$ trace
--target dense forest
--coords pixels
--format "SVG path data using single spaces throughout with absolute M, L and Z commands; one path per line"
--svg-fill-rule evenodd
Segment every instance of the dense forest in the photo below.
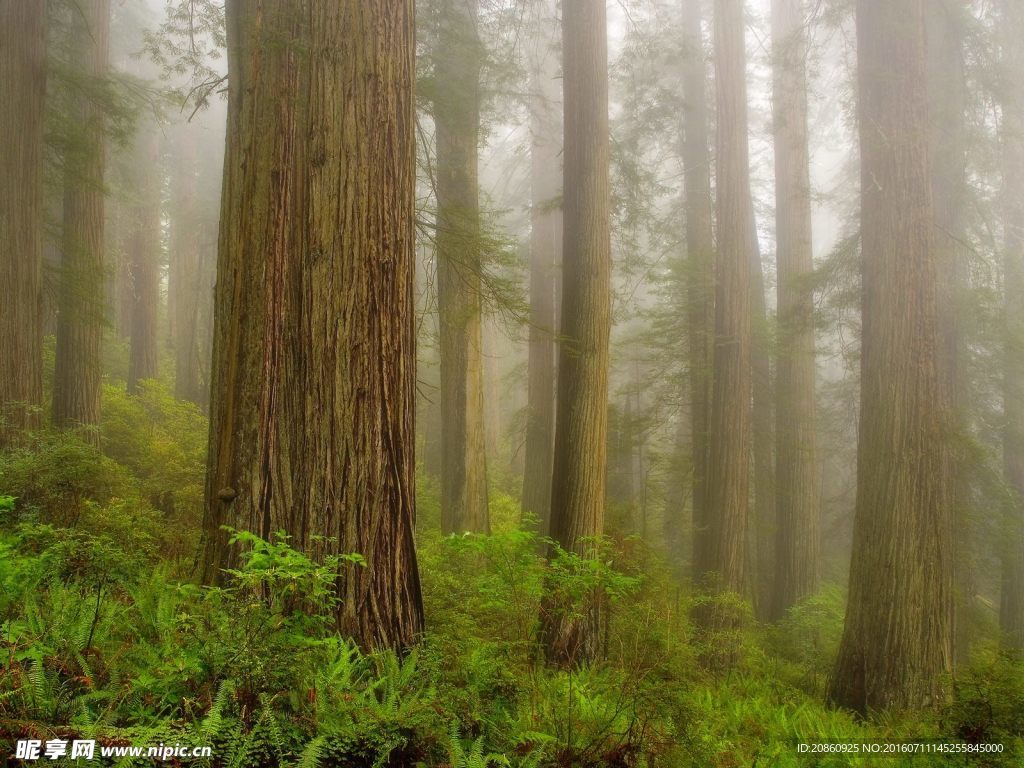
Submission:
M 1024 762 L 1024 1 L 1007 0 L 0 0 L 0 763 L 338 768 L 611 768 L 783 766 L 1014 766 Z

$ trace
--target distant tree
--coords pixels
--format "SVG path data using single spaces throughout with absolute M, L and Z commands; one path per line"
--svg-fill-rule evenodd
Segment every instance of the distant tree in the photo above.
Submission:
M 1003 454 L 1005 478 L 1014 495 L 1002 544 L 1002 578 L 1000 608 L 1000 624 L 1006 645 L 1017 651 L 1024 650 L 1024 301 L 1024 142 L 1024 87 L 1019 78 L 1024 69 L 1024 56 L 1020 44 L 1020 36 L 1024 31 L 1024 10 L 1015 0 L 1001 0 L 1000 9 L 1002 72 L 1002 158 L 1003 252 L 1006 340 L 1003 380 L 1004 415 Z
M 156 377 L 158 370 L 158 342 L 157 325 L 160 302 L 161 257 L 161 165 L 158 127 L 150 122 L 142 122 L 135 138 L 133 154 L 132 188 L 129 192 L 133 198 L 129 213 L 131 233 L 128 243 L 130 307 L 130 337 L 127 388 L 130 393 L 137 392 L 139 381 Z
M 530 296 L 528 380 L 528 394 L 522 510 L 539 518 L 542 532 L 548 532 L 549 524 L 555 414 L 557 306 L 557 287 L 556 270 L 561 261 L 562 234 L 561 183 L 561 139 L 559 59 L 555 36 L 556 26 L 553 9 L 547 0 L 537 2 L 536 37 L 531 59 L 530 128 L 531 227 L 529 292 Z
M 104 325 L 104 186 L 106 121 L 104 104 L 94 98 L 95 86 L 108 76 L 110 0 L 83 0 L 72 7 L 71 59 L 80 70 L 80 76 L 93 80 L 93 88 L 78 86 L 74 91 L 71 119 L 76 127 L 76 143 L 65 156 L 62 251 L 61 255 L 53 407 L 53 423 L 61 428 L 95 427 L 99 423 L 102 373 L 100 352 Z M 97 429 L 87 429 L 82 434 L 98 443 Z
M 587 553 L 587 540 L 603 533 L 606 478 L 609 338 L 611 321 L 610 162 L 608 107 L 607 22 L 605 5 L 587 0 L 563 0 L 564 183 L 563 285 L 550 529 L 552 538 L 570 552 Z M 580 615 L 558 610 L 544 610 L 542 633 L 550 661 L 561 664 L 579 663 L 595 657 L 599 650 L 600 600 L 594 598 Z
M 478 0 L 445 0 L 440 10 L 435 67 L 434 123 L 436 128 L 437 262 L 441 389 L 441 495 L 442 529 L 445 533 L 489 531 L 484 409 L 480 258 L 481 250 L 478 166 L 480 119 L 479 83 L 482 51 L 477 29 Z
M 423 614 L 413 535 L 415 511 L 414 402 L 414 19 L 412 0 L 312 0 L 308 2 L 228 0 L 227 7 L 229 86 L 228 131 L 221 213 L 205 521 L 205 582 L 215 582 L 239 556 L 221 525 L 253 531 L 265 537 L 286 530 L 293 545 L 314 557 L 329 552 L 359 553 L 367 565 L 345 565 L 340 580 L 339 629 L 365 647 L 408 647 L 423 631 Z
M 751 326 L 752 406 L 751 418 L 752 440 L 754 515 L 751 531 L 754 541 L 751 554 L 754 562 L 752 592 L 755 610 L 760 617 L 767 618 L 771 610 L 771 585 L 774 581 L 776 532 L 777 528 L 775 489 L 774 418 L 775 412 L 771 341 L 768 334 L 768 316 L 766 303 L 764 270 L 756 219 L 752 214 L 750 221 Z
M 174 389 L 176 397 L 193 402 L 205 409 L 209 401 L 211 339 L 212 335 L 213 289 L 215 281 L 219 180 L 204 171 L 209 167 L 222 165 L 222 145 L 203 142 L 204 129 L 194 122 L 169 131 L 167 217 L 169 221 L 167 253 L 168 271 L 167 293 L 169 342 L 174 358 Z
M 170 170 L 170 221 L 168 303 L 171 332 L 171 345 L 174 351 L 175 369 L 175 397 L 199 403 L 203 400 L 199 338 L 200 306 L 203 302 L 203 291 L 201 286 L 202 234 L 196 205 L 198 164 L 196 143 L 197 138 L 187 127 L 172 148 L 174 160 Z
M 941 333 L 938 320 L 938 267 L 934 242 L 928 150 L 928 115 L 924 3 L 920 0 L 859 0 L 857 7 L 857 51 L 861 172 L 862 310 L 861 390 L 856 503 L 847 613 L 838 659 L 828 692 L 831 701 L 862 713 L 892 707 L 913 709 L 941 703 L 944 677 L 952 667 L 953 587 L 951 481 L 949 477 L 950 416 L 942 376 Z
M 0 447 L 10 442 L 19 430 L 39 426 L 42 401 L 42 367 L 43 310 L 42 279 L 44 117 L 46 81 L 46 1 L 0 0 L 0 105 L 0 221 L 0 405 Z
M 710 557 L 707 561 L 707 572 L 714 574 L 719 588 L 744 594 L 749 590 L 747 533 L 748 529 L 751 452 L 751 329 L 752 201 L 750 196 L 744 8 L 743 0 L 716 0 L 714 21 L 716 102 L 717 106 L 716 200 L 717 236 L 714 356 L 709 450 L 708 495 Z
M 773 94 L 779 337 L 776 390 L 776 530 L 774 586 L 770 617 L 779 620 L 787 609 L 816 590 L 819 575 L 820 521 L 816 435 L 814 301 L 811 279 L 813 264 L 807 111 L 806 61 L 807 51 L 803 0 L 772 0 Z
M 688 374 L 690 393 L 693 482 L 693 563 L 695 576 L 699 577 L 712 569 L 711 521 L 708 504 L 709 432 L 711 405 L 711 384 L 714 325 L 714 268 L 713 205 L 711 189 L 711 158 L 708 133 L 709 118 L 706 98 L 707 78 L 703 37 L 701 0 L 685 0 L 683 5 L 685 57 L 683 71 L 684 104 L 683 115 L 684 142 L 683 146 L 687 268 L 688 340 L 689 351 Z

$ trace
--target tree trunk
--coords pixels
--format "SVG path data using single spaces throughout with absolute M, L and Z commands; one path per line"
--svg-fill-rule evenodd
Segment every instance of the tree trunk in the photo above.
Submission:
M 772 0 L 773 105 L 776 201 L 778 348 L 776 391 L 776 532 L 774 584 L 770 618 L 779 620 L 792 605 L 815 592 L 819 578 L 820 520 L 816 438 L 814 305 L 811 281 L 813 263 L 806 82 L 806 46 L 803 0 Z
M 683 146 L 686 240 L 688 267 L 688 365 L 693 481 L 693 574 L 698 578 L 713 569 L 710 514 L 707 501 L 713 340 L 714 328 L 714 265 L 713 210 L 710 178 L 711 170 L 708 130 L 709 119 L 706 98 L 706 73 L 702 23 L 701 0 L 684 0 L 684 28 L 686 53 L 683 72 L 684 106 L 683 116 L 684 142 Z
M 42 278 L 44 113 L 46 82 L 46 3 L 0 0 L 0 129 L 0 215 L 0 391 L 0 447 L 10 444 L 21 430 L 39 427 L 42 398 L 42 364 L 43 311 Z
M 172 197 L 171 236 L 169 254 L 169 273 L 168 296 L 171 338 L 175 362 L 175 396 L 198 404 L 202 397 L 201 362 L 199 358 L 199 308 L 205 297 L 200 279 L 201 233 L 196 209 L 193 202 L 196 195 L 196 136 L 186 128 L 177 147 L 175 162 L 171 177 Z
M 531 157 L 530 314 L 528 372 L 528 394 L 522 512 L 538 518 L 541 532 L 546 534 L 549 529 L 555 410 L 555 337 L 557 333 L 555 279 L 556 270 L 561 261 L 562 244 L 560 106 L 561 96 L 558 78 L 558 60 L 555 48 L 553 12 L 544 1 L 537 26 L 537 40 L 531 74 L 532 88 L 530 109 Z
M 327 552 L 359 553 L 367 566 L 345 565 L 340 575 L 339 630 L 365 647 L 408 647 L 423 630 L 423 615 L 414 544 L 414 182 L 414 45 L 412 0 L 321 0 L 264 2 L 260 9 L 243 0 L 230 0 L 226 6 L 230 84 L 218 268 L 206 518 L 205 582 L 213 582 L 239 559 L 221 525 L 268 536 L 287 531 L 291 544 L 317 558 Z
M 961 345 L 959 315 L 962 292 L 968 281 L 967 270 L 965 207 L 969 203 L 966 184 L 966 121 L 967 101 L 964 55 L 965 21 L 970 12 L 962 0 L 941 0 L 930 5 L 926 18 L 928 88 L 929 92 L 929 152 L 934 223 L 934 245 L 938 270 L 938 320 L 940 329 L 943 379 L 948 403 L 953 407 L 954 428 L 959 436 L 966 436 L 969 426 L 965 417 L 968 407 L 968 392 L 960 372 Z M 956 529 L 955 553 L 956 589 L 955 650 L 957 661 L 968 660 L 969 626 L 966 620 L 975 591 L 970 512 L 967 507 L 970 499 L 970 481 L 961 445 L 964 440 L 958 439 L 952 444 L 950 493 Z
M 861 385 L 857 494 L 848 609 L 839 655 L 828 693 L 831 701 L 862 713 L 893 707 L 912 709 L 941 703 L 943 675 L 951 670 L 953 593 L 952 526 L 949 469 L 949 414 L 942 380 L 939 327 L 937 317 L 937 266 L 934 248 L 929 166 L 924 9 L 922 0 L 858 0 L 857 13 L 863 283 Z
M 610 195 L 607 48 L 607 25 L 605 5 L 587 0 L 563 0 L 564 134 L 564 192 L 563 285 L 551 509 L 551 535 L 565 550 L 585 554 L 589 549 L 585 540 L 603 533 L 606 479 L 611 250 L 610 245 Z M 542 634 L 550 661 L 563 665 L 580 663 L 598 656 L 600 644 L 601 601 L 596 595 L 580 612 L 570 612 L 547 605 L 542 614 Z
M 87 91 L 79 89 L 73 97 L 72 115 L 78 126 L 79 144 L 65 155 L 64 213 L 53 402 L 53 422 L 59 428 L 80 428 L 85 439 L 98 443 L 102 373 L 101 344 L 104 325 L 104 181 L 105 151 L 103 106 L 95 101 Z M 84 76 L 100 81 L 108 75 L 110 0 L 83 0 L 73 9 L 72 36 L 73 60 Z
M 140 380 L 156 378 L 158 365 L 157 317 L 160 299 L 161 213 L 160 156 L 158 126 L 143 122 L 136 139 L 132 177 L 133 187 L 129 192 L 134 199 L 130 215 L 131 236 L 129 240 L 130 333 L 129 362 L 127 388 L 129 393 L 137 393 Z
M 481 245 L 478 191 L 479 81 L 481 52 L 477 29 L 477 0 L 446 0 L 440 23 L 436 69 L 438 86 L 434 114 L 437 146 L 437 249 L 440 346 L 442 460 L 441 487 L 442 533 L 483 532 L 489 531 L 484 412 L 480 268 Z
M 1020 48 L 1020 35 L 1024 29 L 1024 11 L 1015 0 L 1003 0 L 1001 7 L 1003 74 L 1003 122 L 1002 126 L 1003 172 L 1002 198 L 1004 222 L 1004 281 L 1006 342 L 1003 378 L 1004 398 L 1004 423 L 1003 446 L 1005 478 L 1014 493 L 1003 534 L 1000 624 L 1006 646 L 1015 651 L 1024 650 L 1024 304 L 1020 301 L 1024 291 L 1024 90 L 1019 79 L 1020 72 L 1024 70 L 1024 56 Z
M 747 538 L 750 476 L 752 371 L 751 366 L 751 250 L 752 204 L 750 195 L 743 0 L 715 0 L 715 57 L 717 109 L 717 150 L 716 161 L 718 244 L 716 266 L 715 332 L 707 503 L 710 519 L 710 555 L 708 573 L 714 574 L 715 587 L 745 595 L 749 590 Z
M 752 214 L 750 221 L 751 295 L 752 346 L 751 351 L 752 379 L 752 421 L 754 504 L 753 546 L 754 568 L 753 599 L 758 616 L 766 620 L 770 614 L 770 593 L 773 580 L 776 524 L 776 505 L 774 481 L 775 471 L 773 449 L 774 436 L 772 375 L 763 268 L 756 222 Z

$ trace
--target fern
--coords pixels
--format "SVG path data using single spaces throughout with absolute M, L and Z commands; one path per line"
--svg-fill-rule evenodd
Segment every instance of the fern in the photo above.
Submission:
M 296 768 L 319 768 L 320 762 L 324 754 L 326 745 L 326 738 L 323 736 L 317 736 L 306 745 L 296 765 Z

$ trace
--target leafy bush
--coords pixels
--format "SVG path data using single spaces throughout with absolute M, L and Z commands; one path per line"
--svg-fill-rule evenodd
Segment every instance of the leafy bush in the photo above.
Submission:
M 21 520 L 68 525 L 75 525 L 89 501 L 105 506 L 115 498 L 134 499 L 138 496 L 137 485 L 128 470 L 73 434 L 53 431 L 41 431 L 27 436 L 25 443 L 10 451 L 0 454 L 0 493 L 15 498 L 16 517 Z
M 153 506 L 168 514 L 175 515 L 177 524 L 197 524 L 202 503 L 207 435 L 207 419 L 194 404 L 176 399 L 166 384 L 156 380 L 140 381 L 138 394 L 128 395 L 123 386 L 104 385 L 101 440 L 104 453 L 126 468 L 140 480 L 143 494 Z
M 814 595 L 806 598 L 789 609 L 783 619 L 770 629 L 769 640 L 771 650 L 782 660 L 789 662 L 793 668 L 792 681 L 809 693 L 823 696 L 825 683 L 837 654 L 842 632 L 845 607 L 845 596 L 842 590 L 834 585 L 827 585 Z
M 1006 748 L 1006 765 L 1016 765 L 1024 748 L 1024 666 L 1019 658 L 1009 654 L 1000 654 L 976 663 L 957 676 L 953 683 L 953 700 L 945 715 L 948 730 L 964 741 L 971 744 L 1002 743 Z

